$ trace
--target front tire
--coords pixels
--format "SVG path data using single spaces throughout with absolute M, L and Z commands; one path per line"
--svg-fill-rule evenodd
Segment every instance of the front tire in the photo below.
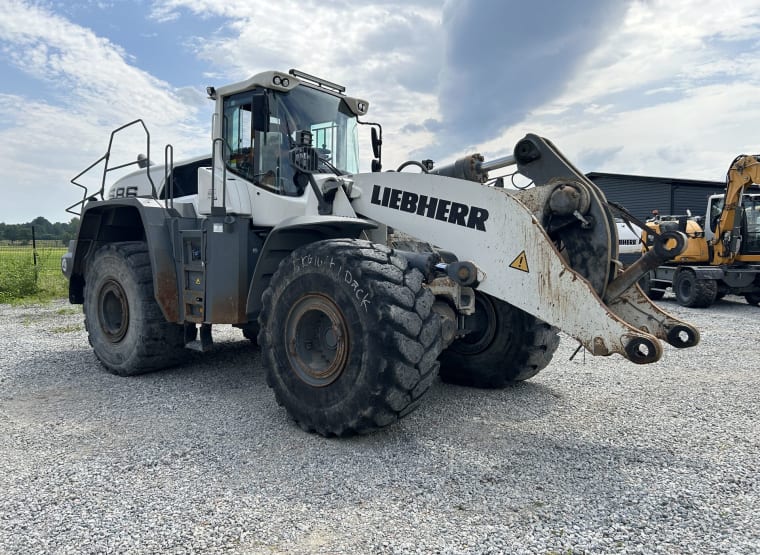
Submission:
M 747 303 L 751 305 L 756 306 L 760 305 L 760 293 L 746 293 L 744 296 Z
M 342 239 L 322 241 L 299 248 L 283 260 L 263 295 L 259 340 L 267 372 L 267 381 L 278 401 L 302 428 L 326 436 L 343 436 L 368 432 L 392 423 L 417 407 L 436 375 L 441 345 L 439 316 L 431 310 L 435 297 L 422 283 L 422 274 L 386 247 L 359 240 Z
M 92 346 L 96 356 L 108 371 L 117 375 L 128 376 L 161 369 L 180 362 L 186 354 L 184 347 L 184 326 L 167 322 L 154 297 L 152 272 L 146 242 L 121 242 L 108 244 L 99 249 L 88 264 L 85 278 L 84 299 L 85 326 Z
M 697 308 L 706 308 L 712 305 L 716 301 L 718 290 L 717 281 L 709 279 L 698 279 L 694 271 L 687 269 L 680 269 L 676 275 L 673 284 L 673 289 L 678 303 L 684 307 Z
M 534 376 L 548 365 L 559 344 L 557 329 L 517 308 L 491 296 L 476 292 L 476 312 L 465 320 L 465 327 L 472 331 L 452 344 L 442 353 L 440 374 L 443 381 L 459 385 L 483 388 L 503 388 L 513 382 L 526 380 Z

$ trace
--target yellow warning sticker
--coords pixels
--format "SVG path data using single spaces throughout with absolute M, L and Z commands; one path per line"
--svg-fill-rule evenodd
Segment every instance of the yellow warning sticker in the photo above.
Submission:
M 526 254 L 524 250 L 510 263 L 509 267 L 528 273 L 529 273 L 529 269 Z

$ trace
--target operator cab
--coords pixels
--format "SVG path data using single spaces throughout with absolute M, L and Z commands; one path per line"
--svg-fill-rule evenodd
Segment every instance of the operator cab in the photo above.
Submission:
M 308 180 L 299 179 L 291 163 L 291 154 L 297 147 L 312 147 L 317 156 L 317 173 L 334 175 L 353 174 L 359 171 L 358 125 L 356 112 L 342 94 L 342 87 L 330 88 L 317 79 L 316 83 L 274 73 L 270 83 L 263 83 L 265 75 L 253 77 L 258 83 L 244 91 L 221 97 L 221 148 L 217 147 L 227 171 L 258 187 L 280 195 L 295 197 L 303 195 Z
M 737 215 L 741 230 L 742 240 L 739 253 L 744 254 L 760 254 L 760 193 L 742 194 L 741 205 Z M 709 241 L 714 237 L 715 229 L 723 211 L 724 203 L 724 195 L 712 195 L 708 201 L 708 218 L 706 223 L 705 236 Z

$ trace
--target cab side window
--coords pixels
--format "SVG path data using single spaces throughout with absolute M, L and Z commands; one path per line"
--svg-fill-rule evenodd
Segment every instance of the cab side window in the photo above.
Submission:
M 223 134 L 224 141 L 223 156 L 227 169 L 246 179 L 253 181 L 255 175 L 254 166 L 254 145 L 252 123 L 252 98 L 250 93 L 243 93 L 225 98 L 224 105 Z
M 709 224 L 711 231 L 715 231 L 721 215 L 723 209 L 724 201 L 722 198 L 715 198 L 711 200 L 709 212 L 708 224 Z
M 283 195 L 298 195 L 299 192 L 293 184 L 293 176 L 288 159 L 287 137 L 282 134 L 279 128 L 280 122 L 279 118 L 266 113 L 268 131 L 257 130 L 255 126 L 255 90 L 228 97 L 224 101 L 224 116 L 222 133 L 224 140 L 224 160 L 228 170 L 258 186 Z

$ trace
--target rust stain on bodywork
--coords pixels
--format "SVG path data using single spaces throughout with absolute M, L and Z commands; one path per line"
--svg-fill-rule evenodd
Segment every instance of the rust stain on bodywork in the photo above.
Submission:
M 180 300 L 179 298 L 176 280 L 176 276 L 173 271 L 158 271 L 154 277 L 155 297 L 167 321 L 176 323 L 180 321 L 180 317 L 178 308 Z

